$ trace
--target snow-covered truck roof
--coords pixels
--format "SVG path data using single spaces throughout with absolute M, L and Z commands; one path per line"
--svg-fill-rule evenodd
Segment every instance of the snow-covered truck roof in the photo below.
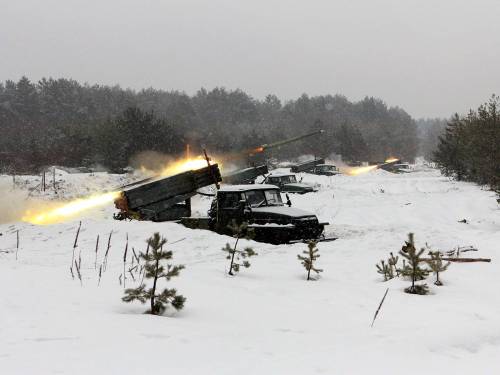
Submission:
M 295 174 L 293 173 L 281 172 L 277 172 L 275 173 L 270 174 L 266 177 L 282 177 L 291 176 L 295 176 Z
M 279 189 L 277 186 L 269 184 L 245 184 L 243 185 L 223 185 L 219 190 L 219 191 L 224 192 L 233 192 L 237 191 L 239 192 L 243 191 L 256 190 Z

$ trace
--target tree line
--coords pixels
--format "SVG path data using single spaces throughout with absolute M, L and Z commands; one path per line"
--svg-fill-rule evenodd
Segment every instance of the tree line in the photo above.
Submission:
M 481 106 L 476 110 L 472 110 L 465 116 L 455 115 L 447 124 L 444 134 L 440 136 L 436 151 L 434 155 L 434 159 L 445 175 L 452 176 L 459 180 L 469 181 L 484 185 L 489 185 L 500 194 L 500 100 L 498 96 L 493 95 L 489 101 Z
M 380 99 L 368 97 L 354 103 L 341 95 L 309 96 L 305 94 L 296 99 L 283 102 L 274 95 L 268 95 L 262 100 L 255 99 L 243 91 L 218 88 L 211 90 L 201 89 L 191 96 L 179 91 L 164 91 L 151 88 L 138 91 L 112 86 L 82 84 L 72 79 L 44 78 L 35 83 L 23 76 L 18 82 L 8 80 L 0 84 L 0 168 L 31 172 L 48 165 L 73 166 L 85 166 L 100 165 L 115 170 L 126 167 L 134 156 L 143 151 L 155 151 L 175 156 L 181 154 L 189 143 L 194 153 L 204 148 L 218 154 L 236 152 L 324 128 L 325 133 L 313 140 L 307 139 L 271 152 L 273 157 L 290 158 L 305 154 L 327 156 L 333 153 L 342 155 L 344 161 L 380 161 L 392 155 L 411 161 L 416 157 L 418 149 L 417 123 L 400 107 L 389 107 Z
M 432 161 L 434 157 L 434 153 L 437 149 L 437 145 L 439 144 L 439 138 L 444 132 L 447 125 L 448 120 L 444 118 L 421 118 L 416 120 L 418 130 L 419 142 L 419 148 L 418 155 L 424 157 L 428 161 Z

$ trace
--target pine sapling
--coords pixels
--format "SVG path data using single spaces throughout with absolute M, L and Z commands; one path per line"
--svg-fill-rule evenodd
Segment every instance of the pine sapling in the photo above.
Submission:
M 230 260 L 230 264 L 228 274 L 230 275 L 234 275 L 233 271 L 235 272 L 239 272 L 241 266 L 248 269 L 251 265 L 247 258 L 258 255 L 252 247 L 246 247 L 242 250 L 238 250 L 237 247 L 240 238 L 251 239 L 253 236 L 253 231 L 248 227 L 247 223 L 243 223 L 239 225 L 234 221 L 228 226 L 231 230 L 236 240 L 234 247 L 233 247 L 228 243 L 221 249 L 227 253 L 226 259 Z
M 393 278 L 394 278 L 393 268 L 392 267 L 389 259 L 389 264 L 385 263 L 385 261 L 381 259 L 380 264 L 376 264 L 377 271 L 378 273 L 383 275 L 384 279 L 384 281 L 387 281 Z
M 425 263 L 421 256 L 425 250 L 423 247 L 420 251 L 416 250 L 413 233 L 409 233 L 408 237 L 408 241 L 406 241 L 399 254 L 408 261 L 407 265 L 405 264 L 403 268 L 399 270 L 400 274 L 405 277 L 409 277 L 412 281 L 412 285 L 404 290 L 407 293 L 424 295 L 428 293 L 428 286 L 424 284 L 415 285 L 415 281 L 424 279 L 429 275 L 429 270 L 421 267 L 421 263 Z
M 317 247 L 317 241 L 310 241 L 306 244 L 308 245 L 308 249 L 303 251 L 303 255 L 298 254 L 298 259 L 300 260 L 302 265 L 303 265 L 307 272 L 307 280 L 310 280 L 312 278 L 310 276 L 311 270 L 317 273 L 323 272 L 323 269 L 319 269 L 314 266 L 314 262 L 321 256 L 318 254 L 319 250 Z
M 429 254 L 431 258 L 430 260 L 426 260 L 427 263 L 431 269 L 436 275 L 436 280 L 433 284 L 437 286 L 441 286 L 443 285 L 439 278 L 439 273 L 442 272 L 446 271 L 451 263 L 450 262 L 444 263 L 443 262 L 442 257 L 439 251 L 435 251 L 437 252 L 429 252 Z
M 178 295 L 176 289 L 170 289 L 166 288 L 162 291 L 158 293 L 158 284 L 159 280 L 164 279 L 169 282 L 171 278 L 178 276 L 180 272 L 185 267 L 182 265 L 162 264 L 162 261 L 167 261 L 172 259 L 173 255 L 172 251 L 165 251 L 163 248 L 167 241 L 165 238 L 160 237 L 159 233 L 155 233 L 152 237 L 148 239 L 148 248 L 147 253 L 140 253 L 139 257 L 144 260 L 144 278 L 152 280 L 152 287 L 148 289 L 145 283 L 141 282 L 140 286 L 136 288 L 130 288 L 125 290 L 125 296 L 121 299 L 125 302 L 131 302 L 137 300 L 143 304 L 149 301 L 150 309 L 146 312 L 156 315 L 161 315 L 169 305 L 178 310 L 182 309 L 186 300 L 182 295 Z
M 399 276 L 399 270 L 397 269 L 398 259 L 399 261 L 399 256 L 394 256 L 392 252 L 390 252 L 390 256 L 388 260 L 389 265 L 396 274 L 396 276 L 400 277 Z

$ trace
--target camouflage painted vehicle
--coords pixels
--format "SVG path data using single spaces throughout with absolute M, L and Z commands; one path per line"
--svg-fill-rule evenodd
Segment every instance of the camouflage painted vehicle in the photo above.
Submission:
M 274 173 L 267 176 L 264 182 L 270 184 L 278 186 L 282 192 L 302 194 L 318 191 L 311 186 L 301 182 L 297 181 L 295 174 L 291 173 Z

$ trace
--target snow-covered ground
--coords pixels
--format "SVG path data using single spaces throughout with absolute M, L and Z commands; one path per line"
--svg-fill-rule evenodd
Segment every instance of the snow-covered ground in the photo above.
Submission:
M 150 374 L 154 373 L 203 374 L 500 374 L 500 210 L 493 193 L 471 184 L 451 181 L 432 169 L 422 169 L 410 174 L 398 175 L 377 171 L 357 176 L 328 177 L 303 175 L 304 181 L 320 185 L 319 193 L 291 197 L 294 207 L 312 210 L 323 220 L 331 222 L 326 232 L 339 236 L 337 241 L 319 244 L 321 256 L 317 265 L 325 270 L 317 281 L 305 282 L 305 273 L 296 256 L 307 247 L 302 244 L 276 246 L 252 242 L 259 255 L 251 259 L 252 265 L 233 278 L 226 274 L 228 264 L 221 249 L 230 238 L 201 230 L 190 230 L 174 223 L 118 222 L 112 219 L 113 206 L 98 209 L 61 224 L 40 226 L 17 222 L 0 224 L 0 374 Z M 171 242 L 186 239 L 169 246 L 174 252 L 174 262 L 186 265 L 180 276 L 171 282 L 187 299 L 184 310 L 160 317 L 142 314 L 146 306 L 122 303 L 123 287 L 119 285 L 126 234 L 136 251 L 145 249 L 145 240 L 157 230 Z M 415 233 L 417 244 L 447 251 L 459 245 L 473 245 L 480 250 L 470 256 L 493 258 L 491 263 L 454 264 L 441 276 L 445 286 L 436 287 L 429 276 L 431 294 L 427 296 L 410 295 L 402 292 L 408 281 L 396 279 L 384 283 L 376 272 L 375 263 L 398 251 L 410 230 Z M 66 182 L 66 193 L 79 188 L 79 193 L 123 182 L 119 176 L 94 175 L 61 176 Z M 73 242 L 80 219 L 82 224 L 77 251 L 82 257 L 83 286 L 70 275 Z M 113 231 L 108 267 L 99 286 L 94 253 L 96 237 L 100 235 L 97 269 L 101 264 L 109 231 Z M 371 319 L 387 287 L 389 292 L 374 327 L 370 329 Z M 194 200 L 194 211 L 204 214 L 210 198 L 199 197 Z M 14 252 L 17 229 L 21 235 L 17 261 Z M 126 286 L 137 285 L 129 278 Z M 457 222 L 466 218 L 467 224 Z

